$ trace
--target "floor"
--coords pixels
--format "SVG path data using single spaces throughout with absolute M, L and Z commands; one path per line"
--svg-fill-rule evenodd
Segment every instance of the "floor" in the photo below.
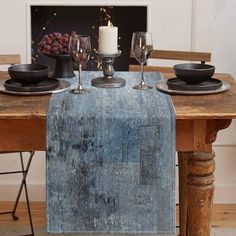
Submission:
M 212 228 L 236 228 L 236 204 L 215 204 L 213 210 Z M 17 215 L 20 219 L 17 221 L 13 221 L 10 215 L 0 215 L 0 227 L 12 227 L 16 225 L 24 226 L 28 226 L 29 222 L 28 221 L 28 217 L 25 203 L 20 203 L 18 208 Z M 31 205 L 33 221 L 34 227 L 44 227 L 46 224 L 46 207 L 45 202 L 32 202 Z M 8 211 L 13 207 L 13 202 L 0 202 L 0 212 Z M 177 225 L 178 223 L 178 206 L 177 208 Z M 229 235 L 223 233 L 223 230 L 219 235 Z M 213 229 L 213 235 L 218 235 L 214 233 Z M 234 233 L 230 235 L 235 235 Z

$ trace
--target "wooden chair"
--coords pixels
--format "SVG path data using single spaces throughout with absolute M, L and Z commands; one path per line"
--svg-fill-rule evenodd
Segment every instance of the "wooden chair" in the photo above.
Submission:
M 211 61 L 211 53 L 203 52 L 199 52 L 179 51 L 159 50 L 153 50 L 150 56 L 151 59 L 157 59 L 172 60 L 191 61 L 197 61 L 203 63 Z M 173 73 L 173 68 L 168 66 L 144 66 L 144 70 L 147 71 L 158 71 L 164 73 Z M 129 70 L 132 71 L 140 71 L 140 65 L 129 65 Z
M 26 179 L 31 162 L 34 155 L 34 151 L 29 151 L 30 154 L 26 166 L 24 163 L 22 151 L 21 153 L 19 149 L 20 158 L 21 168 L 20 170 L 13 171 L 1 172 L 0 175 L 2 175 L 17 174 L 22 173 L 22 177 L 16 200 L 12 211 L 2 212 L 0 212 L 0 216 L 2 214 L 11 214 L 14 220 L 18 220 L 18 218 L 16 215 L 16 211 L 19 201 L 23 189 L 24 187 L 27 206 L 28 216 L 29 214 L 29 220 L 31 232 L 29 235 L 33 236 L 34 234 L 33 226 L 30 208 L 28 193 L 26 181 Z M 16 54 L 12 54 L 10 55 L 0 55 L 0 65 L 9 65 L 19 64 L 21 63 L 21 59 L 20 55 Z M 8 71 L 1 71 L 1 73 L 8 75 Z M 17 153 L 15 152 L 7 152 L 8 154 Z M 2 152 L 0 152 L 2 155 L 4 153 Z M 6 154 L 6 152 L 5 151 L 4 154 Z

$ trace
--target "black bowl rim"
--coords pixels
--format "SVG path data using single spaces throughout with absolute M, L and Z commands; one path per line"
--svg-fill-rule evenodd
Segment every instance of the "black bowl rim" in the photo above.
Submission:
M 9 67 L 8 70 L 10 72 L 25 73 L 37 73 L 42 72 L 46 71 L 45 72 L 50 70 L 50 66 L 45 64 L 40 64 L 36 63 L 36 64 L 29 63 L 27 64 L 16 64 Z M 41 66 L 46 68 L 44 68 L 36 70 L 17 70 L 18 67 L 24 66 L 28 66 L 29 65 L 37 65 Z
M 173 66 L 173 69 L 181 70 L 186 71 L 190 70 L 193 71 L 193 70 L 196 71 L 206 71 L 215 69 L 215 66 L 210 64 L 200 63 L 180 63 L 182 64 L 177 64 Z M 185 66 L 188 65 L 197 65 L 206 66 L 206 68 L 183 68 L 180 66 Z

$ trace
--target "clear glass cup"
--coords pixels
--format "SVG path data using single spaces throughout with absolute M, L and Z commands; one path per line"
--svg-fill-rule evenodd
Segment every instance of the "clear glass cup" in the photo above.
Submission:
M 71 35 L 69 41 L 69 51 L 72 58 L 74 62 L 78 68 L 78 87 L 75 89 L 71 91 L 76 94 L 82 94 L 87 93 L 90 91 L 86 89 L 85 89 L 82 84 L 82 68 L 85 67 L 86 63 L 89 61 L 91 50 L 91 45 L 90 36 L 84 35 Z
M 141 82 L 137 85 L 132 88 L 140 90 L 145 90 L 151 88 L 153 88 L 152 87 L 146 84 L 144 78 L 144 63 L 146 63 L 149 58 L 151 51 L 153 50 L 152 35 L 150 32 L 134 32 L 132 36 L 131 51 L 134 57 L 141 65 Z

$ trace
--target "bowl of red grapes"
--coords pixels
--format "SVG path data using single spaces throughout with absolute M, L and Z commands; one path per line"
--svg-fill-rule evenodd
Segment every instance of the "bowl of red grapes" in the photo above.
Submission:
M 62 55 L 69 54 L 69 47 L 68 49 L 69 44 L 69 40 L 70 36 L 72 36 L 76 35 L 76 31 L 72 31 L 71 33 L 66 33 L 54 32 L 49 34 L 45 34 L 42 39 L 38 45 L 38 49 L 40 53 L 43 53 L 53 55 Z
M 42 39 L 39 43 L 38 45 L 38 49 L 39 53 L 47 57 L 53 58 L 56 59 L 55 68 L 51 76 L 51 77 L 58 78 L 70 78 L 75 76 L 73 69 L 73 62 L 71 57 L 69 53 L 69 40 L 70 36 L 72 36 L 77 35 L 76 31 L 71 31 L 73 32 L 67 33 L 55 32 L 47 34 L 44 35 Z

